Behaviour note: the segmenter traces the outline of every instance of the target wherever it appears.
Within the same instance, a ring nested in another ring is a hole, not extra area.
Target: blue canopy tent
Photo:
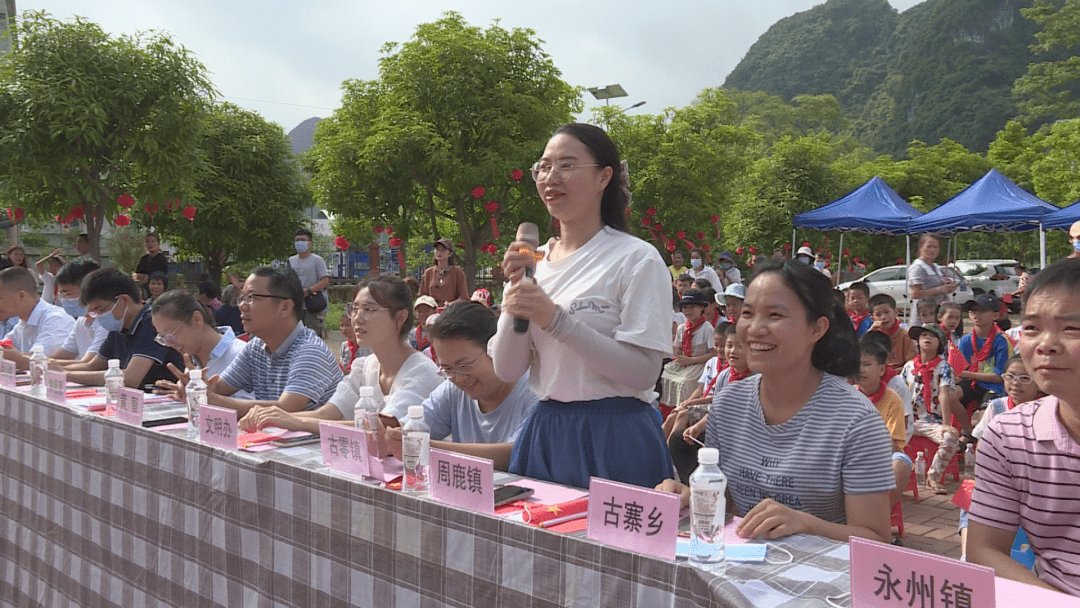
[[[1040,229],[1040,250],[1042,263],[1045,267],[1045,234],[1042,223],[1046,215],[1059,209],[1055,206],[1025,191],[995,169],[991,169],[988,173],[948,201],[910,223],[909,228],[911,232],[931,232],[947,236],[967,231],[996,232],[1017,232]]]
[[[842,263],[844,231],[850,231],[874,234],[908,235],[910,223],[922,213],[905,201],[879,177],[875,176],[856,190],[824,206],[795,216],[792,247],[795,247],[797,228],[807,228],[820,231],[831,230],[840,230],[840,255],[838,259],[838,272]],[[910,245],[909,240],[907,257],[910,264]]]
[[[1043,225],[1044,229],[1061,229],[1068,230],[1074,222],[1080,221],[1080,200],[1068,206],[1043,216]]]

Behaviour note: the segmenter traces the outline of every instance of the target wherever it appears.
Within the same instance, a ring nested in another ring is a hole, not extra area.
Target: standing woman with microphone
[[[656,249],[628,233],[625,214],[629,201],[625,168],[620,162],[617,148],[604,131],[592,125],[574,123],[558,128],[532,172],[540,197],[559,227],[559,235],[538,250],[538,262],[520,240],[509,247],[501,267],[510,282],[503,299],[504,310],[492,348],[496,374],[504,381],[515,382],[530,368],[530,388],[541,400],[515,444],[510,465],[511,473],[587,488],[590,475],[650,487],[671,474],[672,465],[657,413],[649,405],[656,397],[654,387],[670,345],[670,274]],[[524,332],[515,331],[515,318],[528,322]],[[526,269],[535,266],[532,278],[526,278]]]

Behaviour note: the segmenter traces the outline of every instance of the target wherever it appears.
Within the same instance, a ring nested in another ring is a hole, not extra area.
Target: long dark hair
[[[588,148],[598,165],[598,169],[611,166],[613,172],[602,196],[600,211],[601,219],[604,224],[622,232],[628,232],[626,213],[629,201],[622,184],[620,156],[617,147],[605,131],[594,125],[582,123],[571,123],[558,128],[552,137],[565,133],[577,139]]]
[[[856,333],[843,306],[837,303],[834,297],[831,282],[815,268],[802,263],[786,260],[770,263],[758,270],[751,281],[751,285],[764,275],[774,273],[779,275],[786,286],[798,297],[806,312],[807,322],[814,323],[823,316],[829,320],[828,330],[817,342],[812,352],[811,363],[818,370],[845,378],[850,377],[859,371],[861,361]]]
[[[404,310],[408,313],[406,321],[399,330],[399,337],[405,338],[413,326],[415,319],[411,288],[401,279],[392,275],[381,275],[365,280],[359,284],[356,293],[363,289],[367,288],[371,297],[380,305],[389,309],[390,316],[394,318],[399,311]]]

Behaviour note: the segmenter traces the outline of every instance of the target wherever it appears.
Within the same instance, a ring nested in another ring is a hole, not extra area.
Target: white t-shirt
[[[101,324],[95,323],[91,317],[82,316],[77,319],[71,331],[60,348],[65,351],[77,353],[75,359],[82,359],[88,352],[97,353],[109,332]]]
[[[705,351],[712,349],[712,337],[715,330],[707,320],[699,326],[691,337],[691,352],[695,352],[699,346],[704,346]],[[682,342],[686,329],[686,320],[677,327],[673,343],[673,353],[682,354]]]
[[[525,420],[537,405],[539,399],[528,389],[528,373],[526,373],[497,408],[489,413],[481,413],[478,402],[449,380],[444,381],[423,403],[425,421],[431,428],[431,438],[436,439],[446,438],[456,443],[514,443]]]
[[[716,292],[722,293],[724,289],[719,276],[713,268],[704,264],[700,271],[691,268],[686,272],[695,279],[704,279],[708,281]]]
[[[416,352],[409,356],[398,371],[388,395],[383,394],[379,381],[380,366],[377,357],[373,354],[354,361],[350,373],[338,385],[329,402],[338,408],[345,420],[354,420],[354,408],[359,399],[359,387],[370,386],[374,388],[374,399],[382,413],[405,421],[409,405],[421,405],[444,380],[438,373],[438,368],[426,355]]]
[[[42,287],[41,298],[49,304],[59,305],[55,292],[55,275],[46,270],[40,276]]]
[[[655,248],[634,236],[605,226],[582,247],[566,258],[553,263],[546,258],[547,246],[540,248],[546,255],[536,266],[535,280],[553,302],[562,307],[574,322],[586,324],[602,336],[611,336],[617,341],[655,352],[661,359],[671,355],[671,296],[669,271]],[[617,383],[600,374],[583,362],[579,352],[541,329],[537,323],[529,323],[528,342],[531,346],[530,388],[542,400],[555,400],[563,402],[589,401],[613,397],[628,397],[651,403],[657,396],[654,389],[640,390]],[[512,317],[501,315],[496,341],[513,342]]]

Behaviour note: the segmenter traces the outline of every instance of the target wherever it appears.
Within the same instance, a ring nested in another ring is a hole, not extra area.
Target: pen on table
[[[587,517],[587,512],[582,512],[538,523],[538,527],[544,528],[571,521]]]

